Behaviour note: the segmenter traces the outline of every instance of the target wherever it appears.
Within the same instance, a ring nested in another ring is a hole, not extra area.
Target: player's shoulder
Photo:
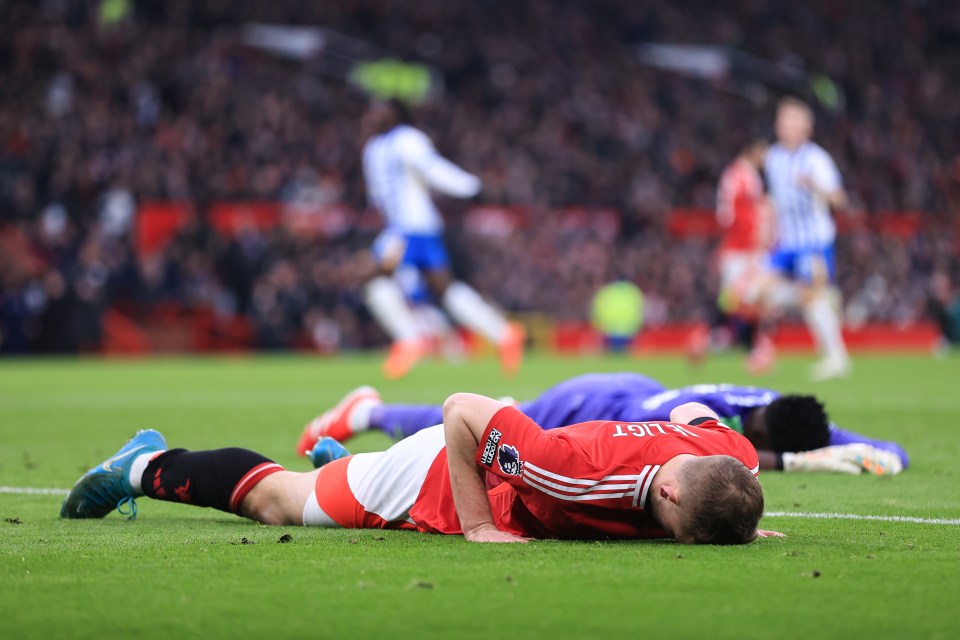
[[[773,155],[778,155],[788,153],[790,151],[779,142],[773,142],[769,147],[765,158],[768,159]]]
[[[832,159],[830,155],[825,149],[815,142],[809,141],[804,144],[803,151],[808,161],[815,162],[821,162],[825,161],[832,162]]]
[[[399,144],[405,146],[419,148],[432,146],[430,139],[424,132],[410,125],[400,124],[393,129],[388,133],[394,141]]]
[[[772,143],[764,157],[764,168],[768,171],[770,170],[784,159],[789,156],[790,152],[788,149],[779,143]]]
[[[724,179],[733,181],[742,179],[745,175],[749,174],[749,166],[745,163],[739,160],[737,160],[727,165],[722,175]]]
[[[686,426],[709,431],[716,431],[718,430],[722,432],[733,431],[730,427],[720,420],[712,417],[705,416],[704,419],[691,421],[695,424],[684,425]]]

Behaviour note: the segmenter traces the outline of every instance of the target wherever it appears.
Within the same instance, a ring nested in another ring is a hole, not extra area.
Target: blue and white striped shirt
[[[430,188],[455,197],[470,197],[477,194],[482,186],[479,178],[461,169],[438,154],[426,134],[409,125],[399,125],[382,134],[371,137],[365,145],[363,153],[363,169],[370,203],[381,212],[388,228],[407,234],[439,234],[443,228],[443,221],[430,196]]]
[[[834,162],[823,148],[812,142],[807,142],[790,151],[779,144],[774,144],[768,151],[765,161],[765,171],[770,196],[776,211],[778,226],[778,249],[786,251],[799,251],[825,248],[833,244],[835,236],[835,227],[828,204],[823,198],[817,197],[801,183],[806,180],[813,184],[819,192],[830,193],[842,188],[842,179]]]

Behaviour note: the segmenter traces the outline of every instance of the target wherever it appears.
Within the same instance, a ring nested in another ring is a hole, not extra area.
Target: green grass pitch
[[[390,532],[265,527],[210,510],[140,499],[140,518],[130,523],[115,513],[100,521],[61,521],[58,516],[61,497],[0,492],[0,638],[385,637],[614,638],[960,638],[960,525],[768,516],[762,525],[789,535],[739,548],[686,547],[664,542],[606,543],[536,542],[525,546],[470,545],[461,538]],[[0,362],[0,487],[62,488],[109,455],[138,428],[157,427],[174,446],[198,449],[234,445],[256,449],[294,470],[307,468],[291,451],[303,423],[357,384],[376,383],[387,401],[439,402],[452,391],[469,391],[526,398],[567,377],[589,371],[639,370],[673,385],[712,382],[757,383],[784,391],[813,391],[825,399],[833,419],[847,428],[901,442],[912,455],[912,468],[896,478],[762,474],[768,511],[960,518],[960,357],[937,360],[927,357],[861,356],[850,379],[815,386],[804,381],[808,358],[785,358],[776,373],[760,380],[746,377],[737,356],[716,357],[694,372],[678,358],[531,358],[516,380],[503,381],[491,360],[460,367],[429,362],[398,383],[383,382],[377,358],[252,357],[129,361],[31,360]],[[364,435],[350,443],[354,451],[378,449],[389,442],[378,435]]]

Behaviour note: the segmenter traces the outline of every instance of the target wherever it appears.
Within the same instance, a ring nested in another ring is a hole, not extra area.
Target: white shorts
[[[303,523],[309,526],[348,527],[352,528],[385,527],[393,524],[410,523],[409,512],[419,494],[430,468],[445,445],[443,426],[439,425],[421,431],[399,442],[383,452],[361,453],[325,465],[318,476],[314,490],[304,506]]]
[[[739,304],[750,306],[755,305],[759,298],[764,275],[768,272],[763,254],[756,252],[739,252],[729,251],[722,254],[719,261],[720,279],[720,291],[734,295]]]

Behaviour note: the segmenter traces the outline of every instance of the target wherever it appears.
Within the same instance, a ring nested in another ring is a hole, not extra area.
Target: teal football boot
[[[160,433],[154,430],[143,430],[138,432],[115,454],[99,465],[91,469],[80,478],[71,490],[62,505],[60,515],[64,518],[102,518],[115,509],[132,519],[136,517],[136,504],[134,499],[139,493],[134,490],[129,481],[130,470],[134,460],[140,455],[167,450],[166,441]]]

